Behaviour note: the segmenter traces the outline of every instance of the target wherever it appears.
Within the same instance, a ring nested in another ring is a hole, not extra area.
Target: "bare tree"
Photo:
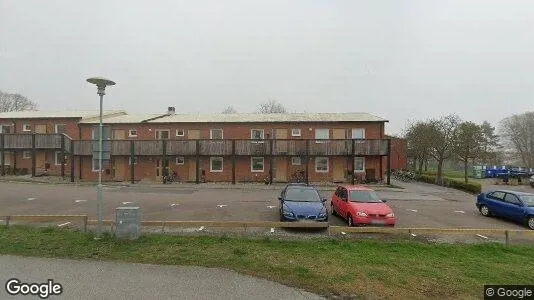
[[[405,137],[407,140],[407,151],[409,156],[415,159],[416,163],[416,169],[418,164],[418,171],[420,175],[423,170],[423,166],[427,161],[429,157],[430,153],[430,141],[432,132],[431,129],[432,129],[429,122],[418,121],[409,125],[405,133]]]
[[[501,121],[501,125],[504,139],[509,149],[512,150],[518,154],[524,167],[530,168],[534,167],[534,112],[528,112],[506,118]]]
[[[231,105],[227,107],[221,112],[224,114],[230,114],[237,113],[237,110]]]
[[[456,133],[460,121],[459,117],[453,114],[445,116],[439,119],[433,119],[429,121],[430,145],[430,154],[437,162],[437,167],[436,182],[439,186],[443,184],[443,161],[452,157]]]
[[[29,110],[36,110],[38,106],[36,102],[34,102],[23,96],[19,94],[8,93],[0,91],[0,112],[22,111]]]
[[[467,184],[468,180],[468,164],[483,154],[484,139],[484,135],[481,127],[476,124],[472,122],[463,122],[458,126],[455,138],[454,146],[453,150],[457,157],[459,161],[463,162],[464,172],[464,179]]]
[[[283,105],[279,103],[274,100],[269,100],[259,105],[258,113],[286,113],[287,111]]]

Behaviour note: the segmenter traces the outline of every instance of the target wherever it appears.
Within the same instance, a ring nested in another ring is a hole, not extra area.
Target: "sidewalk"
[[[274,183],[270,185],[267,185],[263,183],[236,183],[235,185],[230,183],[202,183],[198,184],[192,183],[174,183],[166,184],[151,182],[140,181],[140,182],[133,184],[129,182],[103,182],[103,186],[112,187],[147,187],[151,188],[202,189],[245,189],[268,190],[279,190],[284,187],[287,183]],[[97,182],[91,182],[77,181],[72,184],[68,175],[63,178],[59,176],[54,176],[32,177],[29,175],[11,176],[0,176],[0,182],[25,183],[50,184],[63,184],[77,186],[96,186]],[[378,191],[402,191],[403,188],[399,187],[388,186],[385,184],[369,184],[366,186]],[[332,191],[336,189],[337,184],[325,182],[314,182],[312,183],[318,190],[325,191]]]

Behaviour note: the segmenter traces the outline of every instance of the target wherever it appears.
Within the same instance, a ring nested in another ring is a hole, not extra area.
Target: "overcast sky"
[[[95,87],[85,81],[90,76],[104,76],[116,81],[117,85],[108,89],[105,98],[105,108],[124,109],[131,113],[158,113],[166,111],[167,106],[176,106],[177,113],[220,112],[230,103],[240,112],[254,112],[261,102],[271,99],[281,102],[292,112],[368,112],[388,119],[387,132],[395,134],[405,127],[407,120],[439,116],[446,113],[456,113],[464,119],[480,122],[484,120],[497,121],[506,116],[533,109],[534,89],[534,1],[488,0],[430,1],[325,0],[215,1],[84,1],[0,0],[0,90],[24,95],[38,103],[41,110],[74,109],[98,109],[98,97]]]

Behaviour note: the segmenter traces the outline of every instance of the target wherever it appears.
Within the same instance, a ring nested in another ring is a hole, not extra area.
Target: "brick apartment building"
[[[366,113],[253,114],[175,114],[172,107],[164,114],[130,115],[123,111],[104,112],[104,148],[103,181],[161,181],[166,166],[178,175],[178,180],[186,182],[244,182],[269,180],[275,182],[288,182],[303,174],[301,179],[313,182],[345,182],[355,180],[383,180],[388,166],[389,151],[401,157],[406,154],[394,149],[384,131],[386,120]],[[0,167],[4,172],[11,169],[25,170],[35,176],[44,171],[54,174],[92,181],[98,178],[98,161],[93,151],[97,146],[99,113],[80,113],[14,112],[0,114],[0,128],[3,133],[0,140]]]

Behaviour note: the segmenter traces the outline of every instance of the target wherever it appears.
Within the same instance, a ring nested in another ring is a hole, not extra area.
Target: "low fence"
[[[327,229],[328,234],[345,234],[349,233],[364,234],[406,234],[415,236],[427,234],[430,235],[477,235],[483,237],[482,234],[491,235],[497,235],[503,237],[507,246],[510,242],[510,238],[514,236],[530,236],[534,237],[534,230],[469,228],[413,228],[391,227],[359,227],[331,226],[327,223],[323,222],[283,222],[261,221],[141,221],[141,226],[150,227],[160,227],[162,231],[166,228],[196,228],[201,227],[208,228],[212,227],[225,228],[241,228],[246,230],[248,228],[297,228],[320,229]],[[81,223],[83,232],[87,231],[89,225],[94,226],[98,224],[98,220],[89,220],[87,215],[13,215],[9,216],[0,217],[0,221],[3,220],[8,228],[13,221],[38,222],[67,222],[57,226],[65,225],[73,221],[77,221]],[[103,226],[115,226],[115,220],[103,220]]]

